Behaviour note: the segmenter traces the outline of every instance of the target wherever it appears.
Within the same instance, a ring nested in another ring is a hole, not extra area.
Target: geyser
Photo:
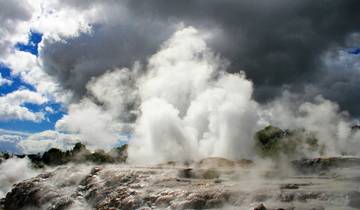
[[[89,147],[110,149],[120,137],[119,133],[130,133],[128,163],[160,163],[170,161],[182,161],[197,160],[214,156],[232,159],[252,159],[257,156],[254,147],[254,136],[257,131],[269,125],[273,125],[283,129],[297,130],[297,133],[314,136],[322,147],[321,151],[303,152],[309,156],[326,155],[358,155],[356,149],[359,144],[359,131],[351,129],[351,118],[347,113],[340,110],[337,104],[318,96],[310,101],[306,101],[300,96],[284,90],[282,96],[262,105],[253,99],[253,83],[247,79],[243,72],[232,74],[227,72],[229,61],[212,51],[207,45],[207,41],[212,38],[212,34],[195,28],[181,25],[171,38],[162,44],[158,52],[148,58],[146,66],[137,61],[131,69],[114,69],[97,78],[92,79],[87,86],[89,94],[78,103],[70,106],[68,115],[56,123],[58,129],[77,133]]]

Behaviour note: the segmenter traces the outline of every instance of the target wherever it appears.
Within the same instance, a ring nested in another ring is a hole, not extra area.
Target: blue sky
[[[26,52],[28,52],[37,56],[38,56],[38,44],[41,42],[42,38],[42,34],[37,32],[31,31],[29,35],[29,39],[28,43],[24,44],[25,43],[19,43],[15,45],[16,49]]]
[[[33,134],[38,134],[44,131],[54,131],[56,122],[63,117],[67,113],[64,105],[54,101],[50,98],[46,97],[48,101],[44,103],[39,104],[26,102],[20,105],[33,113],[44,113],[44,119],[40,121],[35,121],[20,119],[0,119],[0,151],[4,151],[19,154],[24,152],[22,148],[18,144],[24,141]],[[0,72],[1,76],[0,79],[5,79],[12,82],[6,84],[0,85],[0,97],[4,97],[12,93],[14,93],[20,90],[28,90],[33,92],[37,92],[36,87],[24,81],[19,74],[14,74],[10,68],[3,63],[0,63]],[[42,35],[43,34],[31,31],[28,38],[29,39],[27,43],[19,43],[15,44],[14,48],[19,51],[29,53],[38,57],[39,55],[38,46],[42,39]],[[124,133],[117,143],[113,146],[118,146],[123,144],[130,138],[130,134]],[[51,136],[47,140],[46,133],[44,139],[46,141],[51,140]],[[58,135],[66,135],[66,131],[62,134],[58,133]],[[57,139],[53,139],[54,143]],[[52,147],[50,143],[49,146]]]
[[[354,48],[350,50],[349,53],[355,55],[359,55],[360,53],[360,48]]]
[[[55,111],[52,113],[46,112],[45,119],[39,122],[26,121],[20,120],[14,120],[0,121],[0,129],[3,129],[17,131],[33,133],[51,129],[54,129],[55,122],[61,118],[64,114],[64,109],[61,104],[57,103],[53,101],[48,102],[40,105],[28,103],[22,105],[27,108],[32,112],[38,112],[43,111],[47,107],[48,107]],[[0,96],[3,96],[14,91],[21,89],[27,89],[32,91],[36,91],[35,87],[23,81],[19,75],[15,75],[11,74],[11,69],[4,65],[5,64],[0,64],[0,68],[1,76],[4,78],[12,81],[11,85],[4,85],[0,86]],[[35,32],[30,32],[29,37],[28,43],[19,43],[14,47],[18,50],[30,53],[34,55],[38,56],[38,45],[42,39],[42,34]]]

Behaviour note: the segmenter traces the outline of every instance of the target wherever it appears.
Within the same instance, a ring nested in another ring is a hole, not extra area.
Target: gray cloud
[[[318,73],[319,77],[323,77],[317,83],[313,92],[317,94],[321,93],[325,97],[332,100],[336,101],[348,110],[350,110],[352,115],[360,116],[359,100],[360,98],[360,80],[360,55],[350,54],[345,50],[341,50],[335,53],[329,53],[324,59],[325,67]]]
[[[1,4],[0,11],[0,22],[2,25],[4,24],[8,25],[13,22],[19,20],[23,20],[23,21],[28,19],[32,16],[28,8],[30,6],[25,3],[18,1],[11,1],[1,0],[0,3]]]
[[[86,84],[91,78],[101,75],[107,70],[116,67],[131,66],[135,60],[142,60],[156,51],[161,43],[169,37],[175,29],[175,25],[182,22],[186,25],[192,25],[201,29],[211,31],[214,35],[208,44],[218,53],[230,60],[231,64],[229,71],[233,73],[243,69],[249,78],[255,82],[255,95],[258,101],[265,101],[277,96],[285,87],[295,92],[305,92],[304,87],[311,85],[315,87],[315,91],[339,102],[342,108],[348,109],[355,114],[360,114],[359,107],[352,106],[360,99],[354,98],[357,86],[353,76],[359,76],[359,72],[349,71],[341,75],[324,69],[322,58],[325,53],[338,47],[345,47],[346,41],[350,34],[360,30],[359,26],[360,18],[360,2],[356,0],[322,0],[318,1],[304,0],[287,1],[283,0],[235,1],[237,0],[181,1],[158,0],[148,1],[133,0],[129,1],[109,1],[105,3],[82,1],[66,0],[66,5],[82,11],[103,4],[107,5],[102,13],[107,19],[100,23],[94,23],[92,33],[70,38],[63,42],[45,42],[40,54],[46,71],[59,80],[64,87],[73,91],[78,97],[86,94]],[[117,7],[127,9],[123,16],[115,15]],[[328,83],[334,84],[331,89],[327,88]]]
[[[61,83],[64,88],[72,90],[78,98],[86,93],[86,85],[92,77],[96,77],[104,74],[107,70],[119,67],[131,67],[135,61],[145,58],[156,50],[164,40],[166,40],[175,29],[174,25],[168,25],[164,23],[156,22],[141,19],[135,24],[128,22],[101,24],[93,26],[93,31],[89,34],[83,34],[77,37],[67,39],[65,43],[61,42],[45,41],[44,46],[40,54],[46,72],[54,77]]]
[[[28,20],[31,18],[31,8],[29,4],[28,6],[28,3],[24,1],[14,0],[15,1],[0,0],[0,55],[1,55],[13,44],[10,39],[11,39],[12,34],[16,31],[18,23]]]

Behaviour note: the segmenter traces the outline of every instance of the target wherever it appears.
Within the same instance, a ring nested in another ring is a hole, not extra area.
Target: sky
[[[202,104],[206,97],[204,91],[212,92],[214,84],[231,97],[250,98],[246,103],[234,102],[236,109],[242,109],[255,115],[238,114],[239,118],[233,119],[226,117],[225,125],[231,120],[254,120],[251,131],[269,123],[277,122],[279,126],[293,124],[262,117],[265,111],[274,110],[291,98],[300,101],[288,109],[293,110],[294,120],[299,118],[296,113],[308,112],[305,103],[321,105],[345,116],[346,122],[357,123],[360,115],[360,2],[356,0],[322,0],[318,1],[304,0],[261,0],[256,3],[250,0],[237,1],[233,0],[183,1],[154,0],[150,1],[48,0],[0,0],[0,151],[19,153],[37,153],[53,147],[67,149],[80,140],[91,148],[107,149],[134,139],[134,151],[142,151],[138,138],[146,139],[143,145],[162,144],[165,140],[159,142],[152,139],[157,135],[160,140],[166,136],[184,142],[194,138],[192,133],[220,138],[236,134],[211,130],[225,115],[214,115],[212,111],[201,113],[208,116],[206,129],[201,125],[204,120],[197,121],[196,125],[189,123],[198,118],[192,115],[194,104]],[[235,91],[222,81],[229,80],[227,84],[232,84],[231,76],[237,76],[238,83],[251,84],[251,87],[234,84]],[[152,130],[164,125],[162,119],[175,127],[157,133]],[[164,119],[157,113],[175,115],[170,119]],[[146,103],[151,99],[163,99],[167,103],[158,102]],[[198,110],[216,109],[204,104]],[[302,123],[295,123],[293,128],[304,127]],[[233,142],[232,137],[225,137],[224,142]],[[177,69],[188,73],[180,74],[170,69]],[[214,116],[218,116],[218,121],[210,123]],[[201,152],[211,154],[204,146]],[[197,137],[196,145],[204,139]],[[158,111],[151,103],[158,103]],[[256,111],[250,109],[246,106],[255,106]],[[173,57],[169,52],[173,52],[178,55]],[[156,125],[153,129],[149,122]],[[236,133],[237,137],[245,133]],[[249,138],[253,133],[245,134]],[[328,100],[334,105],[327,105]]]
[[[25,110],[31,113],[41,113],[44,115],[38,120],[33,120],[15,113],[4,113],[0,122],[0,132],[3,137],[7,135],[16,139],[16,134],[17,135],[24,137],[29,135],[31,133],[54,129],[55,122],[60,119],[63,115],[65,113],[61,103],[51,100],[38,103],[30,100],[29,101],[25,101],[19,105]],[[12,93],[20,93],[16,91],[31,91],[32,93],[36,93],[36,88],[30,83],[24,81],[20,75],[13,75],[11,69],[4,64],[0,65],[1,78],[2,82],[0,88],[0,96],[3,97]],[[31,54],[37,57],[38,55],[38,45],[41,41],[42,37],[41,33],[30,31],[28,34],[28,40],[25,44],[20,42],[15,44],[14,49]],[[5,137],[5,141],[1,142],[1,151],[5,151],[15,153],[22,153],[21,149],[17,148],[12,142],[6,141],[6,137]],[[13,106],[10,101],[5,103],[9,103],[9,106]],[[21,138],[17,138],[17,139],[21,140]],[[10,135],[14,134],[14,136]]]

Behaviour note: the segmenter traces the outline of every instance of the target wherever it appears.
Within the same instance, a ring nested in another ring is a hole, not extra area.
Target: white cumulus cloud
[[[19,120],[40,121],[44,119],[44,115],[40,112],[33,112],[24,106],[22,106],[26,103],[28,103],[40,105],[48,101],[45,97],[36,92],[30,91],[31,90],[20,89],[0,97],[0,120]]]
[[[18,147],[26,154],[31,154],[42,153],[50,149],[51,148],[58,148],[64,150],[68,150],[73,148],[74,144],[75,144],[80,141],[80,137],[78,135],[72,134],[62,133],[52,130],[47,130],[41,132],[32,134],[18,143]]]

